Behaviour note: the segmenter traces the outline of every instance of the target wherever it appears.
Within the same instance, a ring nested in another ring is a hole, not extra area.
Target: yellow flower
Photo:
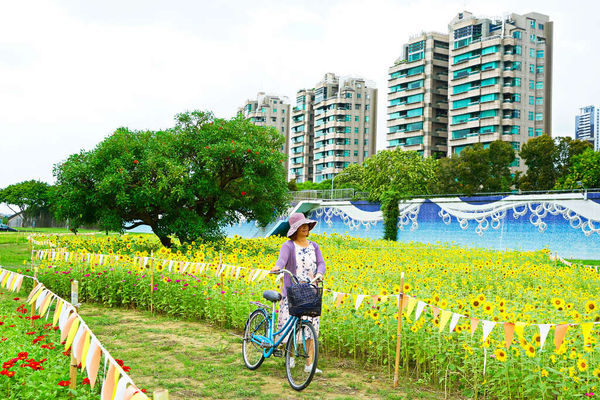
[[[526,354],[531,358],[535,356],[535,347],[533,345],[529,344],[526,349]]]
[[[596,305],[594,301],[588,301],[585,306],[586,312],[590,313],[596,311]]]
[[[546,369],[542,369],[540,372],[542,377],[546,377],[550,374],[549,373]]]
[[[599,379],[600,379],[600,369],[594,369],[592,373],[593,376]]]
[[[587,370],[588,366],[587,360],[582,358],[580,358],[577,363],[577,366],[579,370],[583,372],[583,371]]]
[[[497,359],[502,362],[506,361],[507,355],[503,348],[499,348],[495,350],[494,353]]]

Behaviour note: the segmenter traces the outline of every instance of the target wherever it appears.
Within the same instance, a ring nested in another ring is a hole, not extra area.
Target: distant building
[[[590,142],[594,147],[594,151],[600,151],[600,136],[599,132],[600,126],[600,113],[597,107],[591,105],[586,107],[580,108],[579,114],[575,116],[575,138],[581,140]]]
[[[272,95],[268,95],[263,92],[258,92],[256,100],[247,100],[245,104],[238,111],[256,125],[261,126],[270,126],[274,127],[285,136],[284,146],[281,150],[283,154],[289,154],[289,140],[290,108],[289,99],[286,97],[281,97]],[[285,166],[287,171],[289,161],[286,157]]]
[[[387,139],[387,148],[392,149],[398,147],[408,150],[414,150],[426,157],[443,157],[447,155],[448,125],[448,63],[449,45],[447,34],[430,32],[417,35],[411,38],[408,43],[404,45],[402,54],[388,71]]]
[[[500,18],[478,18],[467,12],[461,12],[449,24],[450,37],[448,95],[449,112],[448,155],[457,154],[476,143],[481,143],[486,147],[491,141],[500,140],[510,142],[515,150],[519,150],[521,146],[533,137],[543,134],[551,135],[553,40],[553,25],[548,16],[534,12],[522,15],[512,13]],[[517,157],[513,165],[521,170],[525,168]]]
[[[332,73],[326,73],[323,80],[312,89],[302,89],[297,92],[297,103],[292,112],[289,160],[290,158],[289,177],[299,182],[311,181],[320,182],[327,179],[331,179],[352,163],[360,163],[375,153],[376,141],[377,90],[373,84],[362,78],[352,77],[339,77]]]

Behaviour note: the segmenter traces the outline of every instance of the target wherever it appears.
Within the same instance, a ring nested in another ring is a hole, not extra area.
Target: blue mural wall
[[[399,204],[400,216],[398,223],[398,240],[405,242],[413,241],[427,243],[452,243],[463,246],[499,249],[535,250],[547,248],[565,258],[600,259],[600,193],[569,193],[550,195],[518,195],[485,197],[414,199]],[[319,222],[313,231],[319,233],[342,233],[355,236],[379,239],[383,237],[383,222],[379,204],[366,202],[323,201],[308,213],[309,217]],[[228,235],[237,234],[244,237],[264,237],[270,228],[260,229],[253,223],[245,223],[228,228]]]

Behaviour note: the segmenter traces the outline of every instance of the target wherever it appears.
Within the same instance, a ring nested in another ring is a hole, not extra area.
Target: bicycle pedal
[[[282,357],[283,355],[283,351],[280,349],[275,349],[273,352],[273,356],[276,357]]]

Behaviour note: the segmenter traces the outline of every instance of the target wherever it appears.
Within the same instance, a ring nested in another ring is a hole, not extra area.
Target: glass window
[[[465,114],[463,114],[455,116],[452,117],[452,123],[455,124],[463,123],[469,120],[471,116],[470,112]]]
[[[453,87],[453,94],[457,94],[469,91],[470,89],[471,91],[471,83],[468,83],[459,85]]]
[[[481,80],[481,87],[493,85],[497,83],[497,78],[489,78]]]
[[[544,87],[544,82],[542,81],[537,81],[535,85],[535,89],[543,89]]]
[[[530,40],[531,42],[535,42],[536,38],[536,35],[534,34],[530,34]]]
[[[520,126],[512,126],[510,132],[510,134],[519,134],[520,132]]]
[[[369,122],[369,116],[365,116],[365,122]]]
[[[542,129],[540,128],[536,128],[535,131],[535,136],[539,136],[543,134]]]
[[[531,73],[535,73],[535,65],[533,64],[529,64],[529,72]]]
[[[352,93],[346,93],[345,96],[345,98],[352,98]]]
[[[357,127],[355,127],[355,129],[354,133],[359,133],[359,128]]]
[[[498,46],[494,45],[496,46],[491,46],[483,48],[481,51],[481,55],[491,54],[497,52],[498,50]]]
[[[529,80],[529,89],[534,89],[534,84],[535,86],[534,80]]]
[[[498,99],[498,95],[497,93],[493,93],[492,94],[482,95],[480,98],[480,102],[482,103],[496,100]]]
[[[364,158],[367,158],[369,153],[367,152],[369,151],[364,151]]]
[[[518,45],[516,45],[515,48],[515,54],[519,55],[522,54],[522,46]]]
[[[358,145],[359,140],[358,139],[354,139],[354,145]]]
[[[536,68],[537,73],[540,74],[544,73],[544,66],[542,65],[538,66]]]
[[[534,96],[529,96],[529,103],[530,105],[534,105]]]
[[[544,25],[540,23],[538,25],[538,29],[541,30],[543,30],[544,29]]]
[[[407,110],[406,116],[407,118],[412,117],[419,116],[423,115],[423,108],[417,108],[415,109]]]
[[[493,117],[498,115],[498,110],[485,110],[480,112],[480,117],[481,119],[486,118]]]
[[[358,150],[354,150],[354,156],[357,157],[358,155]]]
[[[536,20],[532,19],[530,21],[530,27],[533,29],[537,28],[536,27]]]
[[[531,54],[529,54],[531,58],[535,58],[535,49],[531,48],[530,47],[530,51],[529,53]]]
[[[351,115],[345,115],[345,121],[347,122],[351,121]]]
[[[355,116],[355,122],[359,122],[359,116]]]
[[[364,134],[369,134],[369,128],[364,128]]]
[[[521,78],[514,78],[513,81],[513,86],[520,87],[521,87]]]
[[[528,130],[528,135],[529,137],[533,137],[534,135],[534,129],[533,127],[529,127]]]
[[[517,93],[513,95],[513,102],[515,102],[520,103],[521,101],[521,95]]]
[[[498,67],[498,63],[494,61],[495,62],[491,62],[483,63],[481,66],[481,71],[489,70],[490,69],[494,69]]]
[[[406,100],[406,104],[409,104],[423,101],[424,99],[424,94],[421,93],[421,94],[412,95],[407,97]]]
[[[536,113],[535,116],[535,120],[538,121],[542,121],[543,119],[543,113]]]
[[[345,127],[345,129],[344,133],[351,133],[351,128],[349,127]]]
[[[535,102],[536,105],[543,105],[543,97],[536,97]]]
[[[537,50],[537,58],[543,58],[544,56],[544,51],[543,49],[541,50]]]
[[[517,39],[521,39],[522,37],[522,32],[520,31],[513,31],[512,35],[513,37],[513,38]]]
[[[490,126],[482,126],[480,129],[480,133],[491,133],[496,132],[496,126],[492,125]]]
[[[361,98],[361,94],[359,92],[357,95],[357,98]]]
[[[458,109],[466,107],[470,104],[470,99],[466,98],[468,99],[457,100],[459,101],[453,101],[452,106],[454,107],[451,109]]]
[[[529,111],[528,114],[528,120],[533,121],[534,113],[531,111]]]

